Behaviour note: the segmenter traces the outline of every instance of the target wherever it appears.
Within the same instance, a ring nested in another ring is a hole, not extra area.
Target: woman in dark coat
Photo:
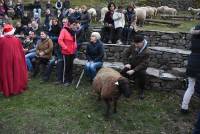
[[[89,76],[92,81],[96,75],[97,72],[98,71],[96,70],[101,68],[103,64],[104,50],[103,45],[100,40],[101,37],[99,33],[97,32],[93,32],[91,35],[90,39],[90,43],[87,47],[86,52],[87,61],[88,61],[85,66],[85,70],[87,75]]]
[[[188,64],[186,73],[188,77],[188,87],[184,95],[182,104],[181,108],[181,112],[186,113],[188,113],[188,106],[191,98],[195,90],[195,88],[198,88],[197,84],[196,86],[197,81],[200,77],[200,23],[191,30],[192,37],[191,42],[192,45],[191,48],[192,53],[190,55],[188,60]]]
[[[103,31],[104,37],[103,39],[106,43],[108,40],[108,43],[112,43],[114,28],[114,22],[113,17],[114,11],[116,7],[114,3],[112,2],[108,4],[108,10],[109,10],[105,15],[104,22],[104,26]]]

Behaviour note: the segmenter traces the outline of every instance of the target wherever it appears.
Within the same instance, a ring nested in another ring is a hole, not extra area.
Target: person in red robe
[[[16,95],[22,93],[27,88],[28,78],[27,68],[25,60],[25,56],[24,52],[23,47],[19,39],[14,36],[14,32],[15,30],[11,24],[5,24],[3,28],[3,37],[0,37],[0,92],[2,92],[4,96],[9,97],[7,96]]]

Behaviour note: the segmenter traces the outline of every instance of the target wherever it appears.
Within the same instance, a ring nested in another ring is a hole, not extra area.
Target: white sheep
[[[138,24],[141,26],[143,26],[146,18],[147,13],[146,15],[146,10],[144,10],[144,8],[137,7],[139,8],[135,8],[136,15],[137,19],[136,17],[137,21],[137,25]]]
[[[188,10],[192,15],[198,15],[199,12],[200,14],[200,8],[196,9],[195,9],[191,7],[189,7]]]
[[[101,17],[100,22],[103,22],[105,17],[105,14],[109,11],[107,7],[103,7],[101,10]]]
[[[177,13],[177,10],[175,8],[171,8],[167,7],[169,8],[165,8],[165,14],[174,15],[178,14]]]
[[[157,16],[157,8],[156,7],[152,7],[152,8],[154,11],[154,16]]]
[[[152,18],[154,16],[154,12],[155,12],[153,8],[149,6],[145,6],[147,7],[140,7],[143,8],[145,11],[146,9],[146,17]]]
[[[93,21],[94,19],[96,22],[97,14],[96,9],[94,8],[90,8],[88,11],[88,12],[90,15]]]
[[[162,14],[175,15],[177,14],[177,10],[175,8],[171,8],[167,6],[162,6],[157,8],[158,13]]]

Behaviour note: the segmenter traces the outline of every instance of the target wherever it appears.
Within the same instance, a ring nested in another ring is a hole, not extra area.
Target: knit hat
[[[91,36],[97,37],[95,38],[98,40],[102,39],[101,38],[101,36],[99,32],[92,32]]]
[[[3,31],[4,35],[13,35],[15,31],[15,28],[10,24],[5,24],[3,28]]]

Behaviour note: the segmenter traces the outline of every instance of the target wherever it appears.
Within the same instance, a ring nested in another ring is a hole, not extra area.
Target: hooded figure
[[[14,36],[13,35],[15,31],[15,30],[12,25],[8,24],[5,24],[3,28],[3,32],[4,36],[0,38],[0,92],[3,92],[4,96],[8,97],[9,96],[19,94],[26,90],[28,79],[27,69],[25,60],[25,56],[22,45],[19,39]]]

